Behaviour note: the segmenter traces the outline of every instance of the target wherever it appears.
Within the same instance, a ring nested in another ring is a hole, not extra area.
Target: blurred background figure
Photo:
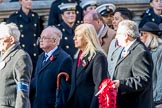
[[[100,44],[104,50],[106,54],[107,53],[108,53],[110,43],[115,37],[115,31],[113,29],[109,28],[109,27],[106,23],[105,25],[101,15],[95,11],[92,11],[88,13],[84,16],[83,21],[84,19],[84,23],[92,24],[94,26],[97,33],[97,36],[99,40]]]
[[[160,0],[150,0],[150,7],[145,11],[141,17],[142,17],[141,22],[140,20],[139,28],[143,27],[143,25],[147,22],[153,22],[159,25],[161,22],[162,24],[162,15],[161,17],[162,13],[162,1]]]
[[[49,26],[53,25],[57,25],[61,23],[62,22],[61,11],[58,6],[65,3],[76,3],[76,23],[80,24],[82,20],[82,16],[83,18],[82,14],[82,10],[79,4],[80,2],[80,0],[54,0],[51,6],[49,15],[48,24]]]
[[[107,58],[108,62],[108,71],[110,75],[111,79],[112,78],[114,73],[115,67],[117,63],[118,59],[119,60],[121,52],[123,48],[119,45],[116,39],[113,39],[110,44],[109,50]],[[118,25],[121,21],[129,19],[129,20],[133,20],[132,19],[133,16],[131,11],[126,8],[117,8],[114,13],[113,20],[113,22],[112,22],[114,30],[116,31],[118,27]]]
[[[140,38],[143,43],[144,43],[151,53],[154,65],[153,73],[152,76],[153,74],[152,80],[153,78],[153,96],[155,108],[162,108],[162,39],[160,37],[162,33],[162,32],[159,28],[157,24],[153,22],[147,22],[142,26],[144,27],[140,28],[140,35],[141,33]]]
[[[0,0],[0,3],[4,2],[2,1],[4,0]]]
[[[114,13],[112,24],[113,24],[113,29],[116,31],[118,27],[119,22],[120,22],[125,19],[127,19],[132,20],[133,16],[131,11],[127,8],[123,8],[119,7],[118,9],[117,7]]]
[[[20,0],[10,0],[10,2],[18,2]],[[31,0],[34,1],[40,1],[38,0]]]
[[[44,51],[39,57],[37,62],[35,74],[34,78],[32,79],[31,88],[34,92],[35,89],[35,96],[34,101],[33,108],[55,108],[56,94],[56,89],[57,75],[61,72],[65,72],[69,74],[69,76],[71,75],[72,67],[72,58],[64,51],[59,47],[59,44],[62,37],[62,35],[61,31],[57,28],[53,26],[50,26],[46,28],[42,31],[39,41],[40,43],[40,48]],[[60,86],[63,88],[64,90],[65,94],[63,97],[65,98],[65,102],[68,97],[70,89],[66,86],[71,82],[66,82],[64,78],[63,81],[61,80],[62,81],[64,86]],[[64,89],[64,88],[68,88],[66,89]]]
[[[33,71],[35,68],[36,62],[39,54],[40,54],[41,51],[38,46],[37,41],[38,38],[40,34],[43,27],[41,24],[41,21],[37,13],[33,12],[31,9],[32,4],[32,0],[19,0],[19,2],[21,6],[20,10],[19,10],[16,12],[10,15],[8,19],[8,23],[12,22],[16,24],[18,26],[21,33],[20,38],[20,44],[23,49],[28,52],[32,60],[33,64],[33,69],[34,67]]]
[[[73,68],[71,80],[72,80],[71,84],[71,88],[69,96],[68,101],[66,108],[97,108],[99,107],[98,102],[98,97],[94,95],[98,92],[98,88],[102,80],[106,78],[107,76],[107,64],[106,55],[99,43],[97,36],[96,31],[93,25],[89,24],[80,24],[75,30],[75,35],[73,39],[74,39],[75,47],[79,49],[79,53],[75,56],[77,56],[73,66]]]
[[[97,7],[96,10],[102,17],[105,24],[106,24],[111,28],[113,28],[112,24],[113,16],[114,12],[116,8],[114,4],[110,3],[106,3],[108,4],[103,4]]]
[[[162,23],[159,24],[159,28],[162,32]],[[160,37],[162,40],[162,33]]]
[[[30,57],[20,46],[19,40],[20,34],[20,32],[17,26],[13,23],[7,24],[5,22],[1,22],[3,23],[0,23],[0,65],[0,74],[1,72],[0,79],[0,83],[1,87],[0,92],[0,107],[3,108],[30,108],[29,93],[29,87],[31,79],[32,71],[33,67],[32,66],[32,62]]]
[[[33,78],[35,68],[36,66],[36,62],[39,54],[42,52],[38,46],[38,44],[37,40],[40,35],[42,28],[43,30],[43,24],[42,26],[40,18],[37,13],[33,12],[31,9],[32,4],[32,0],[19,0],[21,7],[18,11],[10,15],[7,22],[9,23],[11,22],[15,23],[18,27],[20,31],[21,35],[20,36],[20,45],[30,56],[32,60],[33,66],[33,71],[32,76]],[[31,92],[30,91],[30,96],[31,100],[33,99],[33,95],[35,95]],[[32,101],[31,102],[32,104]]]
[[[80,5],[81,9],[82,7],[83,12],[83,16],[87,14],[88,12],[93,11],[96,9],[97,5],[97,0],[81,0]]]
[[[60,43],[60,47],[66,52],[71,55],[71,56],[74,60],[74,56],[77,51],[77,49],[75,48],[73,39],[74,35],[74,30],[76,27],[77,26],[76,21],[76,4],[74,3],[66,3],[62,4],[58,6],[61,12],[61,17],[63,21],[59,24],[58,25],[57,27],[62,31],[63,35],[62,39]]]
[[[115,70],[113,77],[114,85],[117,90],[118,90],[117,97],[117,108],[153,108],[153,97],[152,92],[153,94],[152,87],[152,80],[153,62],[150,53],[144,44],[140,41],[139,36],[139,30],[137,25],[138,24],[133,21],[129,20],[124,20],[119,23],[116,35],[117,40],[120,46],[124,48],[116,65]]]

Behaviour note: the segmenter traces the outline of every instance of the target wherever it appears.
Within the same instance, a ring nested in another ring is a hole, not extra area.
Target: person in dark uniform
[[[112,22],[113,18],[114,10],[115,12],[116,6],[115,5],[111,3],[106,3],[108,4],[103,4],[97,7],[96,9],[97,13],[99,13],[102,17],[105,24],[106,24],[111,28],[113,28]]]
[[[83,10],[83,16],[87,14],[88,12],[93,11],[96,9],[97,5],[97,0],[81,0],[80,5],[80,6]]]
[[[73,38],[74,36],[74,30],[77,25],[76,22],[76,7],[75,3],[66,3],[59,5],[59,9],[61,10],[61,17],[63,21],[61,22],[63,23],[58,24],[57,27],[62,31],[63,35],[63,37],[60,43],[61,48],[69,54],[70,54],[73,59],[74,59],[74,54],[75,54],[77,50],[74,46]]]
[[[50,10],[49,16],[48,23],[49,26],[53,25],[57,25],[61,23],[62,21],[60,8],[59,10],[58,6],[61,5],[63,3],[76,3],[77,4],[76,9],[77,18],[76,19],[76,23],[80,24],[82,20],[82,10],[80,6],[79,7],[80,0],[55,0],[52,4]]]
[[[33,69],[32,76],[33,78],[35,68],[36,66],[36,62],[39,54],[42,52],[37,44],[37,39],[40,35],[41,31],[43,27],[40,22],[42,22],[41,21],[37,13],[33,12],[31,9],[32,4],[32,0],[19,0],[20,5],[21,3],[21,9],[16,12],[10,15],[7,22],[9,23],[12,22],[16,24],[18,26],[21,33],[20,40],[20,44],[23,49],[27,52],[28,52],[32,60],[33,65]],[[32,104],[34,93],[34,91],[30,91],[30,96],[31,104]]]
[[[162,2],[159,1],[161,0],[150,0],[150,8],[147,9],[141,17],[142,17],[141,22],[140,20],[139,28],[142,28],[145,23],[148,22],[153,22],[159,25],[161,22],[162,24],[162,16],[161,18],[162,10]]]
[[[12,22],[16,24],[18,26],[21,33],[20,40],[20,44],[23,49],[28,52],[31,57],[33,64],[34,69],[36,64],[36,63],[38,55],[40,52],[40,50],[37,44],[37,39],[39,36],[41,32],[42,27],[43,28],[40,23],[41,20],[40,19],[37,13],[33,12],[31,9],[32,4],[32,0],[27,0],[29,1],[23,0],[19,0],[20,5],[21,3],[21,9],[16,12],[10,15],[7,21],[8,23]]]

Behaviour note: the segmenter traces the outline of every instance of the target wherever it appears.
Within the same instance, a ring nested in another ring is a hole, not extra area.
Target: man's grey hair
[[[4,37],[11,36],[15,37],[16,41],[19,41],[20,36],[20,32],[16,24],[14,23],[8,23],[8,24],[5,22],[1,22],[0,25],[0,37]]]
[[[129,20],[124,20],[119,23],[119,28],[122,27],[124,27],[124,29],[122,30],[126,31],[126,32],[130,37],[135,38],[139,37],[139,31],[137,23],[133,21]]]
[[[53,30],[53,34],[54,34],[60,38],[61,40],[62,38],[62,34],[61,29],[60,31],[57,27],[53,26],[49,26],[46,28],[51,28]]]

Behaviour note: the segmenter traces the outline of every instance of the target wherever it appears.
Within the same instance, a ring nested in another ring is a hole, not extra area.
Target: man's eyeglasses
[[[41,41],[41,40],[46,41],[47,40],[54,39],[54,38],[42,37],[38,37],[38,40]]]

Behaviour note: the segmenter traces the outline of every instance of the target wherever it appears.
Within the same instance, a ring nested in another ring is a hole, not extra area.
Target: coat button
[[[68,40],[68,37],[64,37],[65,40]]]
[[[24,48],[25,48],[25,44],[20,45]]]
[[[63,33],[65,30],[66,29],[62,29]]]
[[[25,35],[21,34],[21,37],[24,38],[24,36]]]
[[[37,56],[37,54],[35,53],[33,53],[33,56]]]
[[[20,27],[21,28],[24,26],[21,24]]]
[[[35,28],[37,25],[38,24],[34,24]]]
[[[66,48],[69,49],[69,47],[70,46],[66,45]]]
[[[36,43],[34,43],[33,46],[36,47]]]
[[[36,36],[36,34],[32,34],[34,35],[35,38]]]

